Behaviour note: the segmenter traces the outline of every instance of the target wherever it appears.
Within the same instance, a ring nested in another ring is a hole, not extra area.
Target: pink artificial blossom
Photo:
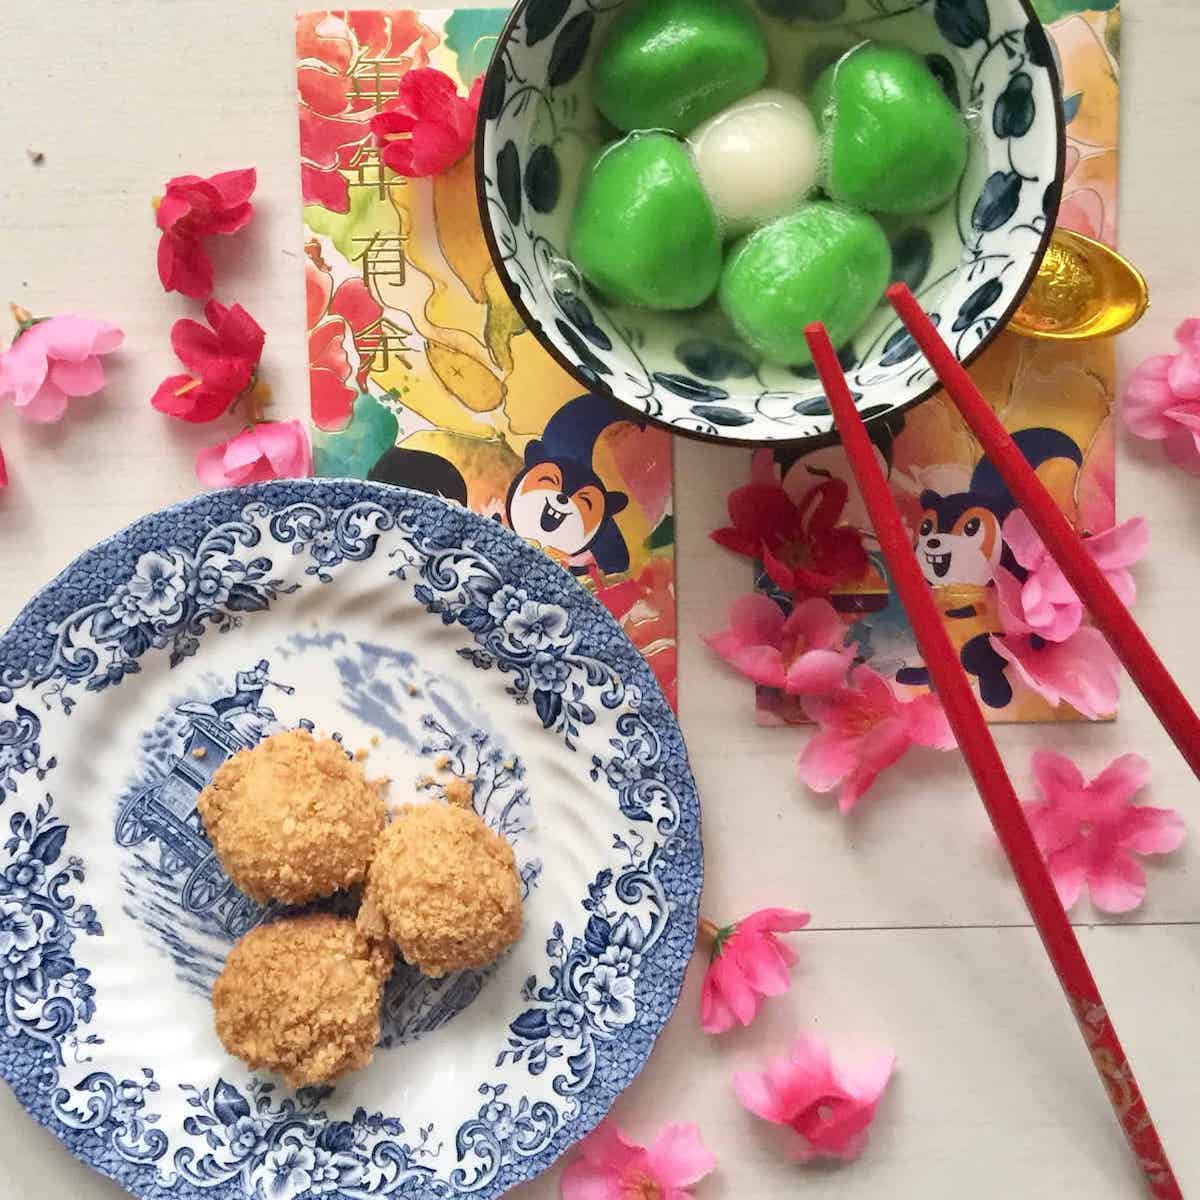
[[[737,599],[730,610],[730,628],[706,639],[713,650],[745,676],[762,685],[777,688],[793,695],[823,694],[842,681],[854,660],[854,651],[844,648],[845,625],[827,599],[815,597],[798,602],[786,618],[776,602],[766,596],[754,593]]]
[[[1136,436],[1164,442],[1168,459],[1191,473],[1200,474],[1200,317],[1182,322],[1175,335],[1181,351],[1177,354],[1151,357],[1141,364],[1133,374],[1123,399],[1122,412],[1126,425]]]
[[[1175,810],[1135,805],[1131,800],[1150,780],[1150,763],[1133,753],[1114,760],[1102,773],[1088,783],[1071,759],[1051,751],[1039,751],[1033,755],[1032,767],[1042,800],[1024,805],[1028,820],[1065,909],[1074,905],[1086,885],[1095,907],[1110,913],[1126,913],[1140,906],[1146,891],[1146,878],[1134,855],[1166,854],[1181,846],[1187,833],[1182,819]]]
[[[0,400],[11,399],[17,411],[28,420],[45,423],[59,420],[65,413],[69,398],[91,396],[103,389],[105,378],[101,357],[117,349],[123,341],[123,331],[110,323],[77,316],[66,315],[37,320],[14,306],[20,330],[10,349],[0,355]]]
[[[1017,561],[1028,573],[1023,583],[1005,568],[996,568],[995,577],[1000,616],[1005,629],[1008,633],[1033,633],[1050,642],[1064,642],[1080,628],[1084,612],[1082,603],[1023,512],[1017,509],[1004,521],[1003,536]],[[1086,539],[1083,544],[1124,603],[1130,607],[1136,599],[1136,586],[1128,568],[1143,558],[1149,547],[1149,530],[1145,519],[1138,517]]]
[[[747,1027],[757,1014],[762,998],[786,993],[790,983],[788,968],[798,960],[795,952],[777,938],[776,933],[795,931],[808,925],[809,913],[773,908],[758,911],[735,924],[718,929],[710,925],[708,931],[713,938],[712,957],[703,984],[701,1002],[701,1024],[707,1033],[727,1032],[737,1021]]]
[[[734,1088],[743,1106],[764,1120],[792,1128],[801,1138],[793,1153],[802,1162],[821,1156],[847,1160],[856,1158],[867,1145],[869,1128],[896,1063],[892,1053],[876,1054],[859,1066],[833,1065],[828,1048],[817,1036],[807,1035],[798,1039],[787,1058],[772,1060],[764,1073],[742,1072],[734,1077]]]
[[[803,702],[805,714],[819,726],[797,760],[800,777],[810,789],[823,794],[840,787],[839,810],[848,813],[883,770],[897,762],[913,744],[948,751],[956,744],[940,701],[930,693],[905,702],[896,696],[885,679],[869,667],[861,664],[851,672],[848,682],[833,689],[827,697],[808,696]]]
[[[1021,680],[1055,708],[1065,701],[1087,718],[1094,720],[1111,715],[1117,708],[1119,693],[1120,662],[1101,633],[1093,627],[1084,625],[1063,642],[1049,642],[1031,633],[1012,633],[990,637],[990,645],[1014,667]]]
[[[690,1187],[711,1173],[716,1167],[716,1159],[703,1144],[696,1126],[688,1124],[668,1124],[649,1148],[631,1142],[612,1122],[605,1121],[580,1144],[578,1156],[564,1169],[561,1181],[562,1200],[691,1200]]]
[[[201,483],[210,487],[231,487],[277,479],[310,476],[312,469],[312,455],[307,430],[300,421],[260,423],[217,445],[199,450],[196,462],[196,474]]]

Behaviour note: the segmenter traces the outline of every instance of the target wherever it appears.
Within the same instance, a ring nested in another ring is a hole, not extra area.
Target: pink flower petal
[[[307,430],[300,421],[260,423],[255,429],[261,450],[275,473],[272,478],[308,477],[312,470],[311,450]]]
[[[806,695],[826,693],[844,681],[847,671],[853,660],[851,653],[828,650],[813,650],[798,657],[787,670],[784,682],[772,686],[782,686],[789,694]]]
[[[1184,350],[1200,358],[1200,318],[1190,318],[1185,320],[1176,328],[1174,336],[1178,345]]]
[[[1174,400],[1168,381],[1168,373],[1172,360],[1170,356],[1159,356],[1146,360],[1135,370],[1124,395],[1121,412],[1127,426],[1136,436],[1160,441],[1172,431],[1172,425],[1164,415]]]
[[[196,464],[196,474],[199,481],[206,486],[216,488],[231,486],[232,482],[225,465],[225,442],[209,447],[203,448],[197,453]]]
[[[93,356],[110,353],[121,345],[124,336],[122,331],[110,323],[89,318],[65,314],[40,322],[29,332],[38,334],[49,357],[72,362],[81,362]]]
[[[775,601],[757,592],[738,598],[730,608],[730,628],[745,641],[763,645],[778,646],[780,637],[785,625],[785,616]]]
[[[1003,523],[1003,537],[1021,566],[1031,570],[1038,566],[1046,554],[1045,547],[1023,510],[1017,509]]]
[[[1074,810],[1074,806],[1061,795],[1054,800],[1025,805],[1025,814],[1036,841],[1045,856],[1055,853],[1075,843],[1079,838],[1079,816]]]
[[[704,1178],[716,1168],[717,1160],[701,1141],[696,1125],[668,1124],[647,1150],[646,1163],[652,1177],[667,1188],[686,1188]]]
[[[784,688],[785,676],[782,657],[779,650],[768,646],[748,646],[738,640],[738,636],[730,630],[706,639],[711,648],[738,671],[757,683],[767,687]]]
[[[1039,750],[1033,754],[1031,764],[1035,780],[1043,796],[1048,800],[1055,798],[1066,792],[1081,792],[1085,785],[1084,777],[1073,761],[1064,755],[1048,750]]]
[[[1040,647],[1033,646],[1029,638],[1011,635],[990,638],[990,645],[1015,668],[1022,681],[1054,706],[1066,701],[1089,719],[1098,719],[1112,714],[1118,705],[1120,664],[1101,634],[1092,627],[1082,626],[1070,639],[1061,643],[1046,643]]]
[[[766,932],[776,933],[797,931],[807,926],[812,918],[808,912],[779,908],[766,908],[750,914],[737,924],[738,930],[744,934],[760,934]]]
[[[940,700],[934,695],[919,696],[902,708],[907,725],[907,734],[915,744],[929,748],[947,751],[953,749],[957,743]]]
[[[1087,540],[1086,544],[1089,552],[1098,565],[1107,572],[1134,565],[1144,558],[1150,547],[1150,529],[1147,521],[1141,517],[1134,517]]]
[[[583,1158],[594,1164],[622,1170],[633,1163],[641,1160],[644,1150],[625,1135],[612,1121],[605,1120],[580,1144],[580,1151]]]
[[[740,969],[735,957],[727,953],[723,953],[712,960],[708,970],[708,974],[722,998],[742,1025],[748,1026],[757,1014],[759,1006],[759,999]]]
[[[1200,398],[1200,360],[1186,352],[1173,357],[1167,372],[1167,382],[1174,397],[1178,400],[1190,401]]]
[[[1002,625],[1006,633],[1020,635],[1029,634],[1032,630],[1025,618],[1023,589],[1020,582],[1007,568],[997,567],[993,577],[997,593],[998,609]]]
[[[1145,806],[1136,806],[1129,810],[1123,822],[1120,843],[1124,848],[1142,855],[1171,853],[1184,843],[1187,833],[1185,822],[1176,810]]]
[[[1146,890],[1146,878],[1141,866],[1130,856],[1119,854],[1111,858],[1101,866],[1094,866],[1088,873],[1087,881],[1091,900],[1096,907],[1108,913],[1118,914],[1132,911],[1142,904]]]
[[[18,406],[28,404],[46,380],[49,369],[49,363],[42,344],[38,340],[30,341],[27,334],[17,339],[10,349],[0,355],[0,395],[6,395]]]
[[[901,709],[902,705],[893,692],[887,680],[880,674],[864,664],[855,668],[850,677],[850,686],[859,691],[866,706],[878,715],[894,715]]]
[[[1086,786],[1088,795],[1098,802],[1111,805],[1124,803],[1128,801],[1149,784],[1151,773],[1150,762],[1136,754],[1126,754],[1115,760]]]
[[[46,380],[34,396],[30,398],[23,404],[19,403],[15,405],[17,412],[27,419],[37,423],[48,423],[60,420],[67,409],[68,397],[52,380]]]
[[[563,1171],[560,1185],[562,1200],[622,1200],[624,1190],[619,1175],[604,1168],[598,1168],[581,1158],[575,1158]]]
[[[902,723],[897,721],[886,721],[872,730],[859,743],[859,761],[843,783],[838,800],[839,811],[843,814],[850,812],[882,772],[902,758],[912,743]]]
[[[1073,845],[1047,857],[1047,866],[1057,893],[1064,909],[1069,911],[1080,898],[1087,876],[1087,856],[1086,849],[1077,845]]]
[[[701,1024],[704,1031],[711,1034],[719,1034],[732,1029],[737,1022],[736,1014],[724,998],[711,973],[707,971],[702,985],[701,1004]]]
[[[1166,455],[1173,464],[1193,474],[1200,474],[1200,441],[1195,434],[1184,431],[1167,435],[1165,443]]]
[[[846,628],[842,619],[829,601],[821,597],[810,597],[797,603],[781,628],[783,637],[790,639],[802,637],[805,646],[810,649],[841,650],[845,642]]]
[[[744,939],[745,943],[725,951],[735,956],[738,968],[742,973],[749,987],[760,996],[773,997],[785,994],[790,986],[789,966],[793,965],[782,952],[783,948],[771,934],[752,939]]]
[[[859,750],[859,739],[829,730],[812,735],[797,760],[798,773],[805,785],[815,792],[823,794],[834,790],[854,768],[858,760]],[[808,701],[804,706],[808,712]]]
[[[896,1065],[896,1056],[890,1053],[877,1053],[855,1063],[839,1065],[837,1075],[839,1083],[857,1099],[866,1103],[876,1103],[886,1089]]]
[[[57,361],[50,368],[50,378],[54,385],[67,395],[73,397],[84,397],[94,395],[104,387],[105,378],[103,366],[98,357],[89,357],[79,362]]]
[[[789,1115],[781,1103],[778,1094],[765,1074],[747,1071],[735,1074],[733,1082],[735,1093],[744,1107],[764,1120],[778,1124],[786,1124]]]

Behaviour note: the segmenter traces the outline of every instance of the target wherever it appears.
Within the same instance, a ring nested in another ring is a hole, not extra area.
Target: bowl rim
[[[752,449],[797,448],[816,450],[841,443],[836,424],[826,433],[784,438],[746,438],[723,434],[711,434],[678,426],[644,411],[621,397],[613,388],[583,377],[579,364],[567,356],[542,331],[541,324],[526,303],[520,289],[503,266],[503,254],[494,233],[489,211],[486,182],[487,154],[483,130],[488,122],[480,115],[477,120],[473,152],[475,192],[481,227],[492,264],[508,298],[541,347],[587,393],[601,393],[628,410],[637,425],[653,424],[672,434],[703,443]],[[970,353],[958,360],[966,369],[1007,329],[1033,283],[1052,240],[1061,207],[1066,165],[1066,124],[1063,106],[1063,84],[1057,53],[1052,53],[1046,66],[1054,99],[1056,167],[1053,183],[1053,203],[1046,213],[1047,225],[1029,267],[1006,310]],[[484,97],[488,94],[495,72],[503,69],[503,54],[532,0],[517,0],[500,31],[481,85]],[[935,375],[933,382],[915,397],[864,420],[868,427],[906,413],[944,389]],[[1011,0],[1019,6],[1053,48],[1053,37],[1029,0]]]

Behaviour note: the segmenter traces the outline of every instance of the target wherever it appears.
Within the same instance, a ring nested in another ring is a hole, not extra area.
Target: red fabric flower
[[[732,525],[712,532],[713,541],[747,558],[761,560],[770,578],[783,589],[796,595],[828,595],[834,587],[862,579],[869,565],[860,532],[837,524],[847,503],[848,487],[842,480],[830,479],[814,486],[795,503],[780,485],[756,481],[733,490],[728,499],[728,510]]]
[[[345,280],[334,289],[331,273],[314,259],[314,251],[310,249],[306,267],[306,288],[311,412],[314,423],[322,430],[336,431],[344,428],[350,420],[356,395],[364,390],[373,355],[380,342],[379,326],[384,311],[359,278]]]
[[[371,123],[371,130],[380,140],[383,162],[398,174],[407,178],[439,175],[449,169],[467,153],[473,142],[483,80],[481,75],[466,98],[459,97],[455,82],[443,72],[434,68],[411,70],[401,81],[397,100],[389,101]]]
[[[5,459],[1,450],[0,452],[0,488],[7,487],[9,482]]]
[[[191,298],[202,299],[211,294],[213,285],[212,265],[202,239],[210,235],[234,233],[246,225],[254,214],[250,199],[256,185],[256,173],[254,168],[221,173],[206,179],[191,174],[170,179],[157,209],[156,222],[162,233],[158,250],[158,274],[165,290],[179,292]]]
[[[381,100],[396,92],[404,71],[427,65],[429,52],[440,42],[437,34],[421,24],[415,11],[403,10],[392,12],[315,12],[301,15],[297,21],[297,48],[300,113],[301,178],[304,203],[317,203],[334,212],[349,212],[348,182],[342,172],[348,169],[370,136],[369,122]],[[387,60],[377,72],[371,65],[376,60]]]
[[[170,376],[161,383],[152,398],[152,405],[161,412],[195,423],[210,421],[224,413],[253,383],[265,340],[264,331],[241,305],[227,307],[212,299],[205,307],[205,317],[212,329],[190,319],[181,319],[174,324],[171,337],[175,353],[190,373]]]

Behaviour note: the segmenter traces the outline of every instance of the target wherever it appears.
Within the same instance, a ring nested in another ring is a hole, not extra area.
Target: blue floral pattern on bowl
[[[140,521],[83,556],[33,600],[0,642],[0,814],[10,835],[0,854],[0,1071],[26,1109],[82,1159],[140,1197],[231,1200],[242,1197],[493,1197],[538,1173],[595,1124],[640,1069],[673,1008],[694,941],[702,874],[698,803],[680,731],[648,667],[611,618],[570,576],[501,527],[434,498],[368,483],[300,481],[206,495]],[[369,758],[398,785],[439,792],[450,778],[469,781],[476,810],[515,844],[526,901],[526,928],[516,947],[491,970],[425,982],[402,966],[389,984],[382,1045],[372,1066],[335,1086],[290,1093],[224,1055],[213,1034],[206,988],[236,935],[269,915],[239,894],[219,870],[194,810],[195,796],[221,760],[277,728],[300,724],[338,734],[348,750],[383,738]]]
[[[500,39],[483,91],[475,171],[484,230],[501,278],[522,316],[544,345],[584,386],[611,394],[640,413],[677,431],[750,444],[807,439],[833,440],[832,415],[813,370],[761,362],[739,342],[713,302],[691,313],[661,314],[611,306],[584,285],[564,254],[570,217],[586,157],[612,136],[592,106],[588,85],[592,57],[624,0],[529,0],[517,5]],[[938,215],[885,222],[893,248],[895,279],[911,285],[962,361],[971,361],[1007,323],[1037,271],[1057,215],[1065,157],[1061,88],[1050,42],[1027,0],[750,0],[768,28],[776,86],[802,87],[847,49],[870,37],[908,45],[921,52],[953,102],[966,113],[974,130],[970,162],[955,199]],[[860,409],[868,419],[904,409],[929,395],[937,381],[886,302],[841,356]]]

